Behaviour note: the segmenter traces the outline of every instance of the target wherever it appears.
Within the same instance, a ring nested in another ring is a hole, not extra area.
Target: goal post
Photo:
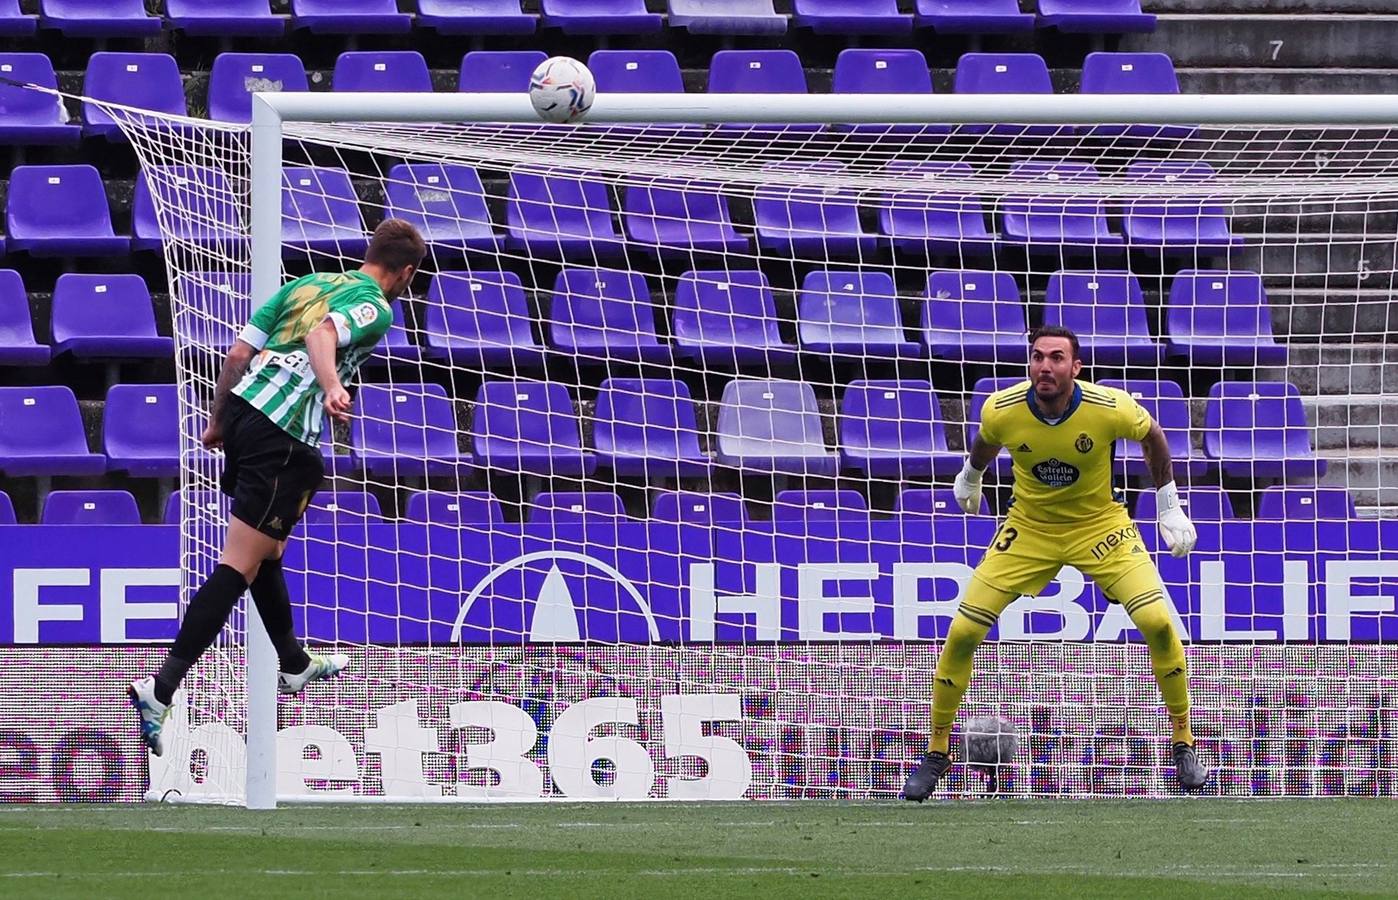
[[[1358,95],[599,95],[582,125],[543,126],[525,94],[255,94],[250,127],[116,111],[148,178],[170,275],[184,428],[182,493],[193,499],[215,489],[220,461],[196,445],[228,333],[292,274],[359,265],[365,230],[395,209],[431,226],[425,268],[355,402],[356,427],[333,435],[327,489],[372,509],[339,508],[299,529],[287,562],[299,633],[352,656],[346,678],[289,700],[276,696],[276,658],[254,614],[238,616],[184,689],[170,760],[152,760],[152,794],[244,804],[575,799],[893,798],[928,729],[932,666],[966,580],[1006,509],[1008,470],[992,483],[987,513],[963,517],[943,499],[991,383],[1023,375],[1026,329],[1044,321],[1083,322],[1091,329],[1089,377],[1134,391],[1159,417],[1183,415],[1176,475],[1199,505],[1200,550],[1187,562],[1156,554],[1192,666],[1196,728],[1224,796],[1391,794],[1398,791],[1396,521],[1391,453],[1398,404],[1379,293],[1398,275],[1398,97]],[[990,779],[958,763],[949,790],[974,795],[988,783],[1013,796],[1169,796],[1165,741],[1168,730],[1144,649],[1120,608],[1069,568],[1041,598],[1014,603],[981,651],[957,730],[973,716],[1003,716],[1019,730],[1020,757]],[[225,505],[186,501],[181,525],[186,599],[212,566]],[[1339,488],[1358,509],[1344,514],[1259,516],[1281,485]],[[1140,457],[1121,447],[1113,465],[1148,545],[1159,550]],[[1189,331],[1189,305],[1229,307],[1216,334]],[[1252,439],[1227,416],[1258,410]],[[1300,432],[1309,447],[1272,453]],[[214,188],[178,166],[215,172]]]

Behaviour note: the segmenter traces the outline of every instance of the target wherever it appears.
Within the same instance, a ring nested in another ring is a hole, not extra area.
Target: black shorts
[[[221,481],[221,491],[233,498],[232,516],[278,541],[286,540],[321,484],[324,476],[324,461],[318,449],[293,438],[238,395],[229,395],[222,413],[223,445],[226,461]]]

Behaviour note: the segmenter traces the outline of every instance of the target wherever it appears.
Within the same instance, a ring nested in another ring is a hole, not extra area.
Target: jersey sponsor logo
[[[1027,453],[1032,452],[1030,446],[1026,443],[1022,443],[1013,451],[1019,453]]]
[[[1100,560],[1121,546],[1139,539],[1139,533],[1135,525],[1129,525],[1116,530],[1102,538],[1093,546],[1092,551],[1094,559]]]
[[[373,303],[365,302],[355,307],[350,310],[350,315],[356,325],[362,328],[367,327],[375,321],[379,314],[379,310]]]
[[[1034,464],[1031,470],[1034,475],[1041,483],[1054,488],[1066,487],[1077,482],[1081,474],[1079,469],[1075,466],[1054,458]]]
[[[273,517],[267,524],[268,529],[277,530],[282,529],[283,525],[282,519],[279,517]]]
[[[1093,448],[1094,443],[1089,435],[1084,432],[1079,434],[1074,445],[1078,452],[1084,454],[1088,453]]]

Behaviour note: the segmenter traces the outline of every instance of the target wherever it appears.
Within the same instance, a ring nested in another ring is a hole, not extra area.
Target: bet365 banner
[[[711,528],[645,523],[469,528],[387,524],[305,527],[289,549],[287,565],[300,633],[314,643],[401,645],[417,643],[512,646],[579,641],[632,644],[795,641],[852,642],[943,638],[967,582],[996,526],[991,519],[949,517],[810,524],[793,533],[766,524]],[[1347,523],[1261,522],[1201,523],[1198,550],[1185,560],[1155,554],[1183,635],[1193,642],[1398,642],[1398,521],[1356,521]],[[0,646],[145,643],[172,640],[178,622],[179,530],[164,526],[114,527],[0,526]],[[1115,643],[1134,638],[1127,615],[1074,569],[1066,568],[1043,595],[1013,603],[1000,620],[992,639]],[[1156,547],[1155,528],[1141,527],[1147,546]]]

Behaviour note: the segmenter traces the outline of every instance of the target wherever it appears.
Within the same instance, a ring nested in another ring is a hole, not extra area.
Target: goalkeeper
[[[1072,565],[1093,578],[1110,601],[1122,604],[1149,648],[1153,671],[1171,721],[1172,755],[1178,779],[1187,790],[1202,786],[1208,773],[1196,756],[1189,718],[1190,706],[1185,655],[1167,608],[1168,600],[1157,570],[1122,502],[1112,493],[1111,472],[1115,439],[1139,441],[1156,487],[1159,527],[1172,556],[1183,557],[1192,550],[1198,536],[1179,503],[1167,440],[1159,425],[1125,392],[1075,380],[1082,368],[1077,337],[1065,327],[1042,327],[1030,336],[1029,381],[993,394],[983,407],[981,427],[953,490],[958,504],[969,514],[980,510],[983,472],[1005,446],[1013,461],[1014,481],[1012,507],[971,578],[941,652],[934,678],[930,746],[903,789],[906,800],[927,800],[949,768],[950,731],[971,675],[973,654],[1002,611],[1018,596],[1039,594],[1064,565]]]
[[[157,674],[134,681],[127,692],[140,717],[142,739],[157,757],[164,752],[162,730],[175,691],[188,670],[217,637],[238,598],[248,589],[279,657],[279,692],[296,693],[309,682],[337,676],[348,662],[344,655],[308,656],[296,638],[282,560],[288,538],[324,478],[324,465],[319,446],[325,416],[348,422],[352,401],[345,387],[394,321],[390,302],[407,289],[427,249],[413,225],[390,218],[375,230],[360,269],[345,273],[313,273],[290,282],[255,312],[227,355],[218,380],[203,443],[207,449],[222,448],[226,459],[220,488],[232,497],[231,516],[219,564],[192,598],[171,649]]]

